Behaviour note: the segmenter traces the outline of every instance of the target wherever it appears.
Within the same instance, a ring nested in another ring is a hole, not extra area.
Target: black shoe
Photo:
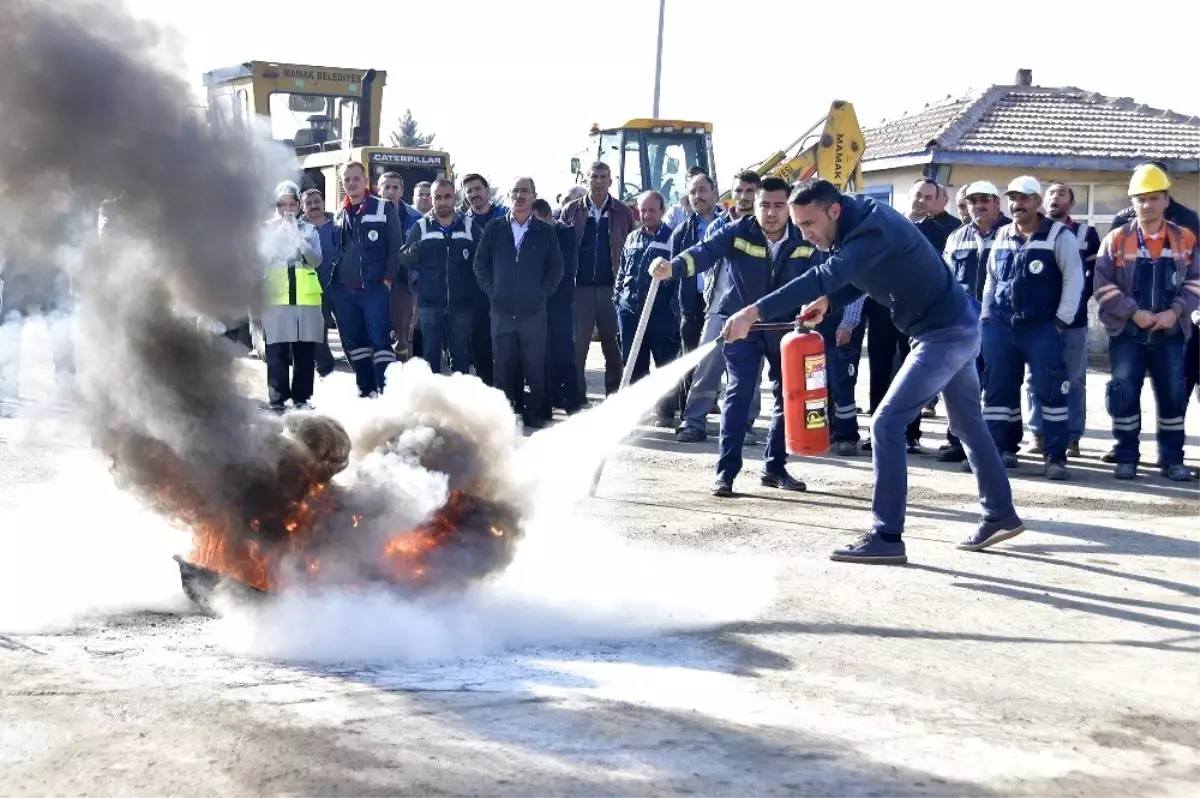
[[[806,490],[805,483],[790,476],[786,471],[776,473],[774,472],[763,472],[760,477],[760,481],[763,486],[776,488],[789,491],[802,492]]]
[[[960,446],[951,446],[938,452],[935,459],[940,462],[954,463],[963,462],[966,460],[965,450]]]
[[[901,541],[891,542],[885,541],[875,533],[866,533],[847,545],[834,550],[829,557],[834,561],[870,564],[888,564],[901,565],[907,562],[905,544]]]
[[[543,429],[546,425],[542,419],[529,418],[524,420],[523,424],[526,429]]]
[[[687,443],[702,442],[706,440],[706,432],[691,426],[682,426],[677,429],[675,435],[677,441]]]
[[[906,444],[906,451],[908,454],[917,455],[925,453],[918,441],[908,441]]]
[[[860,445],[860,449],[865,452],[872,452],[872,443],[869,439],[863,441]]]
[[[833,442],[831,449],[835,455],[847,457],[852,456],[857,456],[858,448],[855,442],[843,440]]]
[[[981,551],[991,546],[1021,534],[1025,528],[1020,518],[1014,515],[1012,518],[1001,521],[982,521],[972,537],[957,544],[956,548],[971,551]]]
[[[713,496],[718,497],[731,497],[734,495],[731,483],[721,479],[717,479],[714,483],[711,491]]]
[[[1116,463],[1116,448],[1115,446],[1101,456],[1101,462],[1111,464]]]

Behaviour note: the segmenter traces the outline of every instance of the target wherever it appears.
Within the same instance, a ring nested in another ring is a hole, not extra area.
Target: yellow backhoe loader
[[[441,151],[381,146],[379,112],[387,73],[383,71],[250,61],[204,73],[210,125],[232,128],[247,126],[253,117],[264,118],[272,137],[293,147],[303,167],[302,189],[320,188],[330,209],[340,206],[343,197],[336,170],[350,160],[360,162],[367,170],[370,191],[375,189],[380,175],[393,170],[404,177],[405,200],[411,203],[415,184],[445,176],[452,178],[449,153]]]
[[[862,187],[861,163],[865,149],[864,138],[851,102],[837,100],[832,103],[828,114],[814,124],[788,146],[751,168],[761,176],[777,176],[789,182],[808,179],[817,176],[828,180],[843,191]],[[722,201],[728,203],[731,194],[727,191],[722,196]],[[817,128],[821,128],[820,136],[812,141]]]

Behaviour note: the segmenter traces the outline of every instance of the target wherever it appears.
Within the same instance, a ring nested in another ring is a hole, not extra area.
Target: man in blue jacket
[[[976,477],[984,516],[976,533],[958,547],[976,552],[1019,534],[1025,529],[1013,506],[1008,478],[982,416],[975,359],[980,345],[978,306],[961,288],[927,239],[901,214],[868,198],[845,197],[830,181],[819,180],[798,186],[791,196],[791,219],[810,243],[831,253],[827,259],[731,317],[725,327],[726,341],[737,342],[748,337],[755,321],[783,316],[799,305],[810,322],[865,295],[890,308],[895,325],[913,340],[912,352],[898,372],[872,420],[874,480],[873,495],[874,529],[845,547],[834,551],[830,559],[852,562],[900,564],[907,561],[902,537],[907,495],[905,427],[939,391],[945,401],[950,426],[961,439]]]
[[[357,162],[349,162],[340,169],[345,199],[334,220],[333,239],[335,256],[320,267],[321,288],[332,293],[343,348],[355,372],[360,397],[372,397],[383,391],[385,369],[397,359],[391,344],[390,290],[400,273],[399,253],[404,240],[403,229],[392,204],[368,194],[365,168]]]
[[[573,228],[553,218],[553,210],[546,200],[539,198],[532,204],[534,216],[555,228],[563,258],[564,268],[558,287],[547,302],[547,337],[546,354],[547,400],[543,417],[549,421],[554,407],[562,408],[569,416],[578,412],[581,406],[578,388],[575,361],[573,304],[578,263],[578,251]]]
[[[434,209],[410,229],[400,260],[406,269],[417,300],[419,322],[423,332],[421,356],[435,373],[440,373],[443,349],[448,343],[451,371],[458,373],[470,373],[470,346],[473,298],[478,285],[472,268],[480,231],[472,222],[454,211],[455,193],[453,182],[443,177],[432,184]]]
[[[514,409],[522,408],[526,428],[544,427],[546,395],[545,358],[547,327],[547,302],[559,286],[563,270],[562,254],[555,228],[532,216],[532,204],[536,196],[533,178],[521,177],[516,180],[510,193],[511,209],[507,217],[492,220],[484,230],[477,249],[474,270],[480,287],[490,301],[494,374],[498,388],[502,387]],[[523,402],[522,375],[529,388],[529,402]]]
[[[627,369],[632,352],[631,348],[652,280],[648,270],[649,263],[657,257],[670,257],[672,229],[661,221],[666,207],[664,197],[658,191],[647,191],[638,200],[640,226],[631,232],[625,241],[616,278],[613,299],[616,307],[622,365]],[[651,357],[657,369],[677,358],[680,349],[678,295],[673,280],[661,286],[656,295],[630,379],[636,381],[649,373]],[[674,427],[673,419],[677,398],[672,394],[662,398],[658,404],[658,426]]]
[[[670,259],[656,258],[649,268],[656,279],[686,279],[709,270],[721,259],[726,260],[727,278],[712,297],[720,315],[732,316],[809,269],[816,252],[802,241],[800,233],[788,220],[788,184],[778,177],[763,178],[756,193],[755,213],[725,227],[713,236]],[[761,475],[761,485],[794,491],[806,490],[805,483],[790,476],[785,468],[787,454],[784,440],[780,351],[783,332],[750,332],[748,324],[744,333],[723,346],[728,382],[721,420],[720,453],[712,495],[724,497],[733,496],[733,481],[742,468],[742,448],[752,393],[758,391],[762,359],[766,357],[775,400]],[[762,318],[773,320],[789,320],[797,305],[778,306]]]

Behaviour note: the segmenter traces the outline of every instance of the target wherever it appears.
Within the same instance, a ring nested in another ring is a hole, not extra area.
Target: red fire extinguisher
[[[817,455],[827,453],[830,448],[829,422],[827,409],[828,383],[825,345],[823,337],[815,331],[806,331],[801,325],[802,320],[798,318],[793,330],[781,340],[781,359],[784,423],[787,453],[795,455]]]

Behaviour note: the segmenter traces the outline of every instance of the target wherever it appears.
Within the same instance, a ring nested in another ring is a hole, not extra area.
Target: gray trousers
[[[580,400],[586,400],[585,368],[593,330],[597,328],[605,363],[605,394],[615,393],[619,389],[622,375],[622,362],[619,344],[616,309],[613,300],[613,286],[577,286],[575,290],[574,311],[575,356]]]
[[[706,430],[706,416],[716,401],[720,388],[721,380],[725,373],[725,361],[720,344],[703,358],[696,366],[683,415],[683,424],[702,431]],[[726,320],[724,316],[711,314],[706,316],[700,339],[701,346],[713,341],[719,337]],[[761,409],[761,388],[752,393],[749,415],[751,423],[759,416]],[[761,375],[762,364],[761,360],[757,372]]]

